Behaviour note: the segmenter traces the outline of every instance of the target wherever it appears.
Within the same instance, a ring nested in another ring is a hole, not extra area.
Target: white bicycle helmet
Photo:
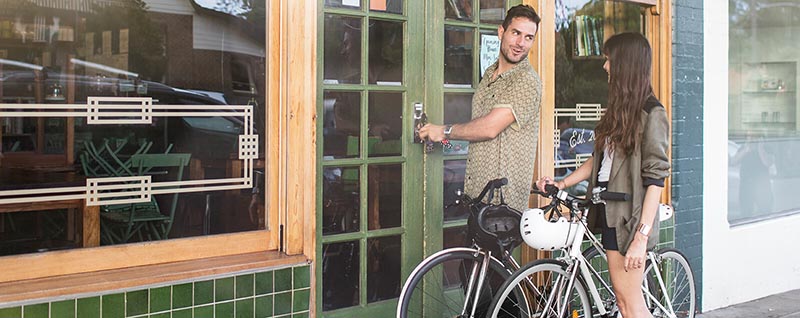
[[[546,220],[543,209],[536,208],[529,209],[524,212],[520,222],[520,230],[522,237],[526,244],[536,249],[546,251],[552,251],[565,248],[572,243],[578,230],[579,222],[569,222],[565,217],[559,217],[557,221],[553,222]]]

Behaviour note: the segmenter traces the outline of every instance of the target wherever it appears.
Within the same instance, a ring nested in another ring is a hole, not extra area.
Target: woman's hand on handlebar
[[[566,186],[563,180],[554,180],[550,177],[549,176],[545,176],[536,181],[536,187],[541,190],[539,191],[544,191],[546,185],[551,184],[555,186],[560,190],[564,189]]]

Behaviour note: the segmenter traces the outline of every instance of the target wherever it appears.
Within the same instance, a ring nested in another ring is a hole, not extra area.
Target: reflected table
[[[24,212],[29,211],[44,211],[62,209],[72,209],[78,212],[78,221],[73,213],[67,213],[67,227],[68,237],[74,237],[75,222],[80,222],[82,229],[79,238],[79,246],[86,247],[100,246],[100,238],[99,206],[86,206],[86,199],[66,199],[42,202],[29,202],[5,204],[0,204],[0,213]],[[21,190],[29,190],[68,187],[80,187],[86,185],[85,177],[77,174],[72,171],[55,171],[0,167],[0,191]]]

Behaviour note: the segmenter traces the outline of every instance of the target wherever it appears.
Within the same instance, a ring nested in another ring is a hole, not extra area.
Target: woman
[[[606,205],[595,205],[589,215],[589,222],[594,231],[602,234],[602,241],[608,255],[609,271],[621,314],[626,318],[652,317],[645,305],[641,287],[647,250],[654,248],[658,240],[658,223],[656,215],[665,179],[669,174],[670,165],[667,154],[669,126],[665,109],[653,95],[651,84],[651,70],[652,54],[648,41],[639,33],[623,33],[609,37],[604,46],[605,63],[603,67],[608,74],[609,96],[607,111],[596,127],[596,137],[592,157],[581,165],[576,171],[561,180],[555,181],[546,176],[537,181],[537,186],[542,190],[546,184],[553,184],[562,189],[572,186],[583,180],[589,179],[591,189],[597,186],[606,187],[609,191],[631,194],[631,201],[608,201]]]

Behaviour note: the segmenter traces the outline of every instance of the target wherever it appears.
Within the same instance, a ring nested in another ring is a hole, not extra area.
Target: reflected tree
[[[95,32],[112,31],[117,32],[124,29],[129,29],[128,70],[139,74],[141,79],[157,81],[162,82],[166,70],[165,39],[163,31],[160,26],[150,19],[147,13],[147,4],[142,0],[122,0],[113,5],[109,5],[102,3],[95,3],[94,9],[96,16],[91,19],[87,19],[87,32]]]

